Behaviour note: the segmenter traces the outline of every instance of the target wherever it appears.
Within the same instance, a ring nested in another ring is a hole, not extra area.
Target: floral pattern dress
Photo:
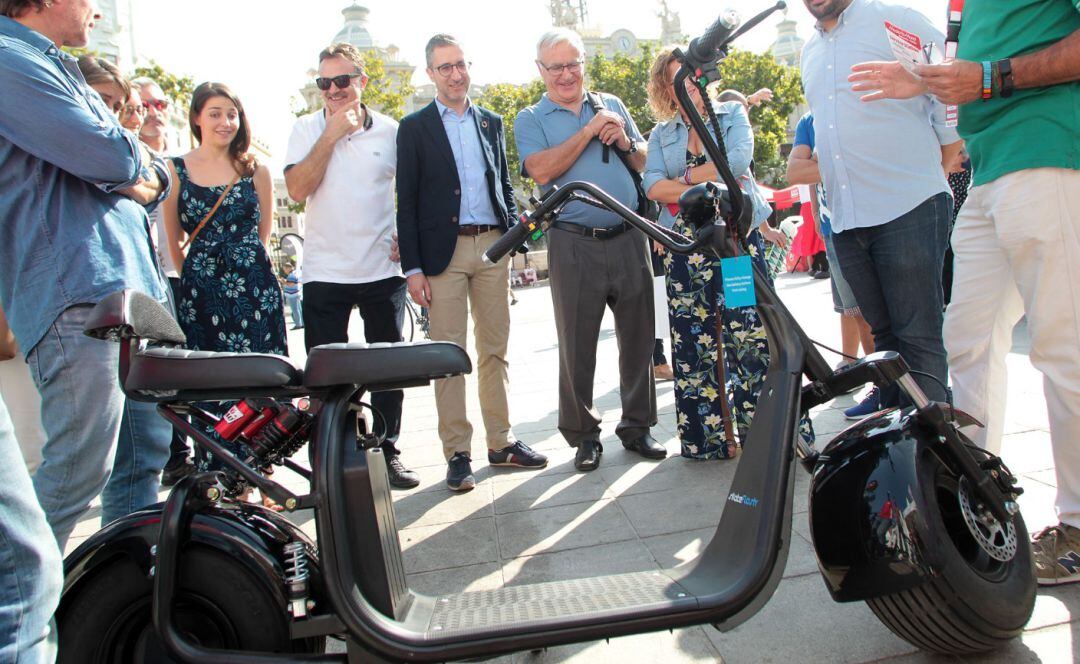
[[[180,300],[178,304],[179,322],[187,337],[187,348],[212,351],[259,352],[288,355],[282,294],[265,249],[258,235],[259,203],[252,178],[244,177],[237,182],[212,218],[199,233],[191,244],[181,272]],[[192,182],[182,158],[173,159],[179,179],[178,213],[181,227],[187,233],[192,233],[219,198],[226,186],[204,187]]]
[[[664,258],[669,315],[672,339],[672,363],[675,375],[677,427],[683,457],[698,459],[727,459],[737,455],[739,449],[725,441],[721,399],[727,398],[739,445],[745,443],[757,400],[769,363],[767,336],[755,308],[749,307],[731,309],[725,308],[720,259],[710,254],[699,253],[680,255],[667,252]],[[755,229],[748,238],[750,256],[755,267],[767,275],[763,239]],[[727,384],[722,386],[718,367],[717,320],[718,310],[727,372]],[[800,434],[807,443],[813,445],[814,437],[808,416],[800,424]],[[692,230],[678,214],[673,229],[692,239]],[[696,156],[687,152],[687,166],[699,166],[707,160],[704,155]]]

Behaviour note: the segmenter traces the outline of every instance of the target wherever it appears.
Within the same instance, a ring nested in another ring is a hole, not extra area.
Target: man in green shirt
[[[1053,585],[1080,581],[1080,0],[968,0],[963,4],[956,58],[941,65],[916,66],[914,76],[896,62],[866,62],[852,67],[852,90],[866,92],[863,100],[902,99],[929,92],[945,103],[959,105],[959,130],[973,161],[973,185],[958,218],[952,239],[956,259],[953,298],[946,314],[944,333],[956,403],[988,426],[971,437],[994,453],[1000,450],[1005,404],[1006,360],[1014,325],[1026,314],[1031,338],[1030,360],[1043,374],[1058,485],[1057,508],[1060,523],[1033,536],[1039,584]]]

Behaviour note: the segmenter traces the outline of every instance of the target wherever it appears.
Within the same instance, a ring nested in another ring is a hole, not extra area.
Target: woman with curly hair
[[[726,439],[723,401],[727,398],[739,441],[744,444],[768,364],[768,348],[764,330],[754,307],[725,307],[719,258],[708,252],[688,255],[667,254],[664,259],[667,282],[667,302],[672,338],[672,363],[675,379],[677,426],[683,457],[698,459],[727,459],[737,456],[740,444]],[[651,133],[643,182],[648,197],[662,204],[660,223],[692,238],[692,233],[675,206],[684,191],[699,183],[719,180],[718,170],[705,153],[703,143],[675,101],[674,78],[680,66],[670,47],[660,52],[651,69],[648,87],[650,105],[658,123]],[[713,104],[731,170],[753,203],[753,223],[747,240],[752,261],[766,274],[763,238],[784,243],[765,222],[770,208],[757,186],[750,168],[755,141],[747,113],[740,101],[717,103],[703,97],[689,79],[686,88],[698,113],[705,113],[705,103]],[[805,440],[814,442],[808,418],[800,426]],[[719,363],[721,346],[726,379]]]

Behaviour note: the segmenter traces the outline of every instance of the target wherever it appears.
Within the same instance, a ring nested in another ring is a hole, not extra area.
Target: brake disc
[[[985,506],[972,500],[966,478],[961,478],[957,492],[963,518],[971,534],[982,549],[992,558],[1001,562],[1008,562],[1017,554],[1018,546],[1015,526],[1012,522],[1002,525]]]

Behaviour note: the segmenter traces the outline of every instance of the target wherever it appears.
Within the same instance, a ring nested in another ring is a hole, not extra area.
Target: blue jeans
[[[4,403],[0,399],[0,468],[4,469],[3,479],[0,483],[0,662],[52,663],[56,653],[56,633],[51,624],[52,615],[58,603],[62,584],[62,559],[44,514],[33,494],[33,487],[15,438],[13,428]]]
[[[885,224],[867,228],[848,229],[832,236],[841,271],[852,290],[862,315],[872,329],[876,351],[898,351],[913,370],[924,372],[937,378],[941,384],[924,376],[913,376],[931,400],[945,401],[948,369],[942,334],[943,312],[942,268],[952,211],[951,198],[943,192],[928,199],[909,212]],[[894,386],[882,393],[883,407],[899,404],[899,390]]]
[[[41,415],[47,439],[42,452],[43,460],[33,479],[35,491],[59,545],[62,550],[78,520],[88,509],[91,502],[103,489],[112,469],[125,399],[118,382],[119,344],[86,337],[82,331],[92,305],[77,305],[67,309],[53,322],[42,339],[28,354],[27,360],[42,400]]]
[[[304,327],[304,322],[302,312],[302,298],[298,295],[285,295],[285,299],[290,308],[291,317],[294,327]]]
[[[126,399],[114,461],[112,473],[101,495],[102,503],[102,526],[144,507],[157,503],[161,471],[170,457],[172,426],[156,412],[156,404]]]

